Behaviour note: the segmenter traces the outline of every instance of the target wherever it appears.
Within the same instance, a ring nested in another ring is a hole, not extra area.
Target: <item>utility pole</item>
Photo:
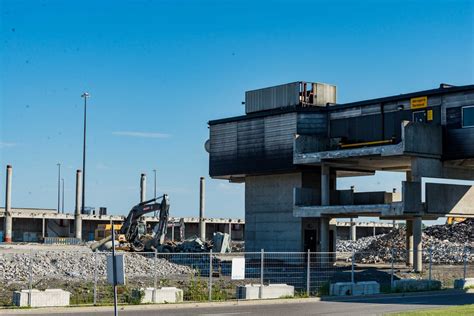
[[[153,169],[154,175],[154,197],[152,198],[156,198],[157,194],[157,173],[156,175],[157,170],[155,169]],[[158,216],[157,215],[157,211],[154,212],[154,217]]]
[[[61,178],[62,186],[62,208],[61,206],[62,210],[63,215],[64,213],[64,202],[65,204],[64,199],[64,178]]]
[[[60,213],[60,209],[61,195],[61,163],[57,163],[58,169],[58,179],[57,184],[58,188],[57,197],[57,212]]]
[[[85,203],[85,177],[86,171],[85,167],[86,153],[86,130],[87,122],[86,124],[87,114],[87,98],[91,97],[90,96],[89,93],[85,92],[80,96],[84,98],[84,117],[83,138],[83,158],[82,179],[82,194],[81,213],[84,213]]]

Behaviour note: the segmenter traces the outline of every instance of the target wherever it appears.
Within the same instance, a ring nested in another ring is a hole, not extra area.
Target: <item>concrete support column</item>
[[[408,219],[406,221],[406,240],[407,258],[407,262],[406,262],[408,266],[413,266],[413,247],[414,243],[413,234],[413,221]]]
[[[200,239],[205,241],[206,237],[206,225],[204,217],[205,207],[205,179],[204,177],[200,177],[200,192],[199,213],[199,225]]]
[[[322,206],[326,206],[330,204],[330,170],[329,166],[328,166],[323,163],[322,165],[321,163],[321,204]]]
[[[373,236],[376,236],[376,228],[374,223],[373,230]]]
[[[42,239],[44,240],[46,233],[46,219],[44,218],[42,218]]]
[[[329,223],[330,219],[327,217],[321,217],[320,220],[320,252],[329,252]]]
[[[141,174],[140,183],[140,202],[142,202],[146,201],[146,174],[144,173]]]
[[[414,264],[414,268],[415,272],[422,272],[422,218],[420,217],[415,217],[413,221],[413,234],[414,252],[413,256]]]
[[[12,223],[11,200],[11,196],[12,174],[12,167],[11,165],[7,165],[6,176],[6,185],[5,208],[4,231],[5,235],[4,236],[4,242],[8,243],[12,242]]]
[[[356,228],[357,230],[356,224],[351,217],[350,226],[350,240],[352,241],[356,241],[357,237],[356,232]]]
[[[228,230],[229,238],[231,241],[232,237],[232,223],[229,223],[228,226]]]
[[[82,205],[82,174],[81,170],[77,170],[76,173],[76,195],[75,216],[75,238],[82,240],[82,217],[81,213]]]

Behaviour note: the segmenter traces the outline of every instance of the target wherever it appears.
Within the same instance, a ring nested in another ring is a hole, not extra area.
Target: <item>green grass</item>
[[[436,309],[422,310],[406,312],[401,313],[387,314],[385,315],[396,316],[438,316],[461,315],[474,315],[474,304],[470,305],[465,305],[453,307],[442,308]]]

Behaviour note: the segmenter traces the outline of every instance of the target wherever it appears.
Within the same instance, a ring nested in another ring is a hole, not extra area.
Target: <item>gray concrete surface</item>
[[[440,292],[407,296],[405,297],[400,296],[350,299],[335,301],[319,301],[315,299],[300,299],[274,300],[262,302],[236,302],[171,305],[153,305],[120,307],[119,315],[181,315],[185,316],[198,315],[257,315],[261,316],[292,315],[382,315],[386,313],[420,309],[437,308],[468,304],[474,304],[474,294],[469,294],[457,291],[451,291],[444,293]],[[82,308],[27,310],[0,310],[0,314],[5,315],[38,314],[59,315],[110,315],[114,312],[112,307],[96,307],[94,308]]]

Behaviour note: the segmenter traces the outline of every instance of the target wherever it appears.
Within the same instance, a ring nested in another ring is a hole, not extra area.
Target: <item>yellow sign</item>
[[[428,110],[427,113],[427,121],[432,121],[433,119],[433,110]]]
[[[427,107],[427,97],[426,96],[422,97],[412,98],[410,101],[411,109],[416,109],[423,108]]]

